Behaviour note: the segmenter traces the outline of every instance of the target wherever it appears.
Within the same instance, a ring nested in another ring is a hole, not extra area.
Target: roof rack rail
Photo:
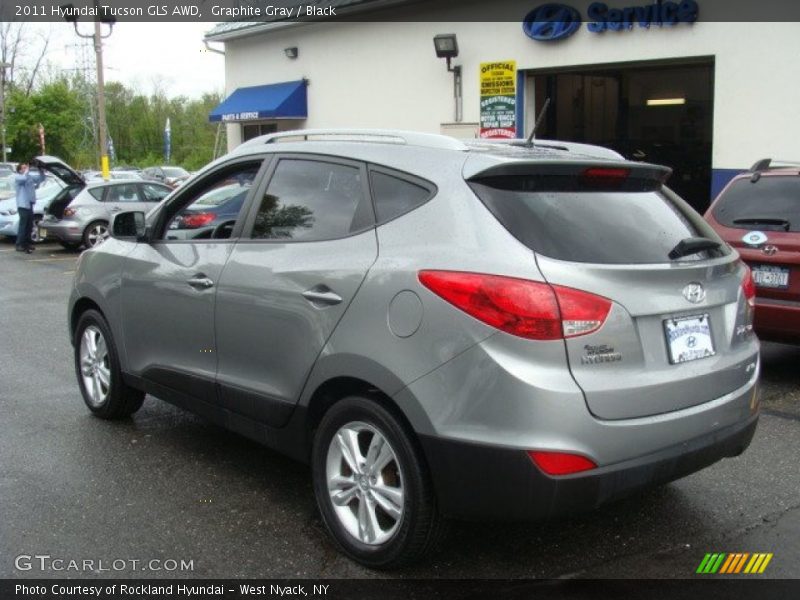
[[[369,142],[417,146],[429,148],[463,151],[468,149],[462,142],[454,138],[442,135],[399,130],[383,129],[304,129],[273,133],[257,137],[244,143],[239,147],[250,147],[263,144],[269,144],[284,141],[314,141]]]
[[[777,160],[769,158],[764,158],[753,164],[749,170],[750,172],[755,173],[772,169],[800,167],[800,162],[792,161]]]

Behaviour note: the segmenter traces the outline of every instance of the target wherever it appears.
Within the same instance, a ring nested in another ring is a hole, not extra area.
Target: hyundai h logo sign
[[[572,7],[560,4],[544,4],[531,11],[525,18],[523,22],[523,29],[526,35],[537,41],[554,41],[569,37],[580,27],[582,20],[580,13]]]
[[[602,33],[606,31],[629,31],[635,27],[646,28],[653,26],[670,27],[680,23],[692,24],[698,20],[699,8],[697,0],[654,0],[650,3],[634,6],[614,7],[602,2],[592,2],[587,9],[587,30],[594,33]],[[567,38],[576,32],[581,26],[583,18],[578,10],[568,5],[552,3],[548,3],[536,7],[527,14],[523,22],[523,29],[526,35],[537,41],[548,42]]]

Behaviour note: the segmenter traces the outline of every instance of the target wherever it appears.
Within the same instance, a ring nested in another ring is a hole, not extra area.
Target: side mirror
[[[111,231],[114,238],[133,241],[146,241],[146,229],[145,216],[144,212],[138,211],[121,212],[113,216],[111,224]]]

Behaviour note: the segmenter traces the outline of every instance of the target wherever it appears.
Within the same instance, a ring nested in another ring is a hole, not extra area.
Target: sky
[[[104,70],[106,82],[118,81],[131,86],[142,92],[152,93],[159,85],[170,98],[182,95],[195,98],[206,92],[224,93],[224,56],[207,51],[202,41],[204,32],[213,27],[214,23],[123,23],[115,24],[111,37],[104,39]],[[50,47],[48,58],[57,68],[72,69],[81,64],[79,44],[82,40],[76,35],[70,23],[48,23],[29,26],[39,27],[50,35]],[[93,24],[79,22],[80,33],[89,34],[93,32]],[[93,58],[93,51],[90,44],[87,49],[88,57]],[[103,32],[107,32],[107,27],[103,25]]]

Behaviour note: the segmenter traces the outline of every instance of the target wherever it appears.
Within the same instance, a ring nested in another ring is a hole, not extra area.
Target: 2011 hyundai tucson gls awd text
[[[624,161],[613,151],[578,144],[461,142],[441,136],[391,131],[305,131],[254,138],[204,169],[149,213],[119,213],[112,222],[113,238],[81,255],[68,308],[77,379],[90,411],[109,420],[134,414],[148,392],[310,464],[314,491],[324,523],[341,550],[364,565],[385,569],[419,558],[435,544],[444,518],[540,518],[596,506],[646,486],[667,482],[744,451],[753,436],[758,418],[759,343],[752,331],[754,288],[748,269],[702,218],[665,186],[668,168]],[[170,239],[176,222],[220,189],[247,191],[237,214],[195,238]]]

